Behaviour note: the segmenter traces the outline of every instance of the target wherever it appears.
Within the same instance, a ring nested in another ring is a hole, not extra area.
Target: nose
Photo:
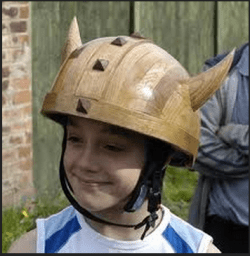
[[[82,148],[82,149],[79,155],[78,156],[77,161],[79,169],[86,172],[99,172],[100,168],[98,158],[98,154],[97,152],[92,145],[88,144]]]

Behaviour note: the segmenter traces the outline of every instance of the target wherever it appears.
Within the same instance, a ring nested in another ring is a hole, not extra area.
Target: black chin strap
[[[110,225],[118,226],[126,228],[133,228],[136,230],[140,228],[146,224],[145,229],[141,237],[141,240],[143,240],[146,234],[150,227],[154,227],[155,226],[155,222],[158,218],[156,211],[151,212],[149,216],[148,216],[141,222],[137,224],[133,224],[129,225],[114,223],[101,219],[95,216],[86,210],[87,209],[82,208],[74,198],[71,193],[69,189],[69,183],[64,172],[64,168],[60,168],[60,179],[63,191],[70,202],[75,209],[86,217],[94,221],[105,224]]]
[[[99,218],[90,213],[86,209],[82,208],[72,195],[73,191],[72,187],[71,187],[69,182],[65,173],[63,162],[63,158],[66,147],[66,128],[64,128],[64,136],[62,150],[62,154],[60,164],[60,170],[59,172],[61,185],[64,193],[69,201],[76,210],[86,217],[94,221],[105,224],[110,225],[118,226],[126,228],[133,228],[136,230],[146,225],[144,231],[141,237],[142,241],[150,227],[155,227],[155,223],[158,218],[158,214],[155,212],[159,209],[161,202],[161,186],[162,178],[164,174],[166,166],[159,168],[151,168],[152,179],[150,188],[148,191],[147,196],[149,201],[148,204],[148,210],[150,214],[144,220],[137,224],[133,224],[129,225],[113,223]],[[71,194],[70,189],[72,192]]]

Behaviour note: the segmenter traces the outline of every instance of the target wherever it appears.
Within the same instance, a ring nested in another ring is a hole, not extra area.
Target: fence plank
[[[59,149],[60,141],[60,132],[55,124],[41,116],[39,113],[42,104],[42,100],[46,92],[50,87],[50,83],[53,81],[55,73],[59,67],[60,56],[58,51],[58,45],[60,45],[60,37],[59,18],[58,14],[59,10],[59,2],[52,1],[50,2],[32,2],[32,74],[33,108],[33,157],[34,183],[39,192],[49,190],[54,191],[52,190],[58,186],[58,163],[60,155]]]
[[[89,1],[87,2],[77,2],[77,14],[81,35],[82,41],[83,43],[93,39],[97,37],[111,36],[124,35],[129,35],[130,17],[129,14],[129,2],[112,1],[108,1],[94,2]]]
[[[60,37],[61,47],[63,47],[67,34],[70,24],[77,12],[77,2],[75,1],[60,1],[60,8],[59,12],[60,18]],[[57,49],[57,51],[60,53],[58,50],[62,50],[61,49]]]
[[[91,39],[101,36],[108,36],[124,34],[129,35],[129,2],[101,2],[69,1],[47,1],[43,2],[35,1],[31,3],[32,12],[32,75],[33,97],[33,143],[34,153],[33,157],[34,181],[35,186],[41,194],[45,191],[56,192],[59,186],[58,171],[61,152],[62,130],[60,126],[42,116],[39,112],[45,95],[51,87],[53,81],[59,69],[61,57],[61,49],[65,41],[68,29],[74,15],[77,15],[81,35],[83,43]]]
[[[217,39],[218,47],[218,53],[231,50],[235,47],[238,47],[249,40],[249,1],[218,1],[218,41]]]
[[[213,28],[214,6],[214,2],[197,1],[199,2],[187,1],[183,2],[175,1],[157,1],[151,2],[135,2],[135,30],[140,31],[144,36],[152,38],[154,42],[166,50],[172,55],[191,73],[195,73],[199,72],[204,61],[209,57],[214,54],[214,32]]]

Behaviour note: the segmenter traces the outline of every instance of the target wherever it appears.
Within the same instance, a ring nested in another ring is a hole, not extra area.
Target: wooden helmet
[[[44,99],[41,113],[59,123],[62,116],[72,115],[96,120],[129,129],[148,136],[153,137],[171,144],[176,151],[184,153],[186,160],[183,166],[191,166],[197,154],[199,142],[200,122],[198,110],[220,86],[227,75],[234,56],[234,50],[219,63],[207,71],[191,77],[181,64],[167,52],[149,40],[138,36],[124,36],[99,38],[82,45],[77,21],[75,17],[71,24],[66,42],[62,52],[62,64],[51,89]]]

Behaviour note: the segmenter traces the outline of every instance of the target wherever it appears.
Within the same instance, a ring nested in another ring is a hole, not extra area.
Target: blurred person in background
[[[200,145],[197,159],[193,167],[200,174],[196,191],[191,205],[189,217],[189,222],[209,234],[214,238],[214,244],[220,249],[222,253],[245,253],[249,251],[248,243],[249,237],[249,148],[248,150],[249,142],[249,44],[248,42],[237,49],[231,69],[228,78],[216,93],[212,97],[201,109],[201,132]],[[204,70],[211,68],[228,54],[224,53],[211,58],[205,62]]]

